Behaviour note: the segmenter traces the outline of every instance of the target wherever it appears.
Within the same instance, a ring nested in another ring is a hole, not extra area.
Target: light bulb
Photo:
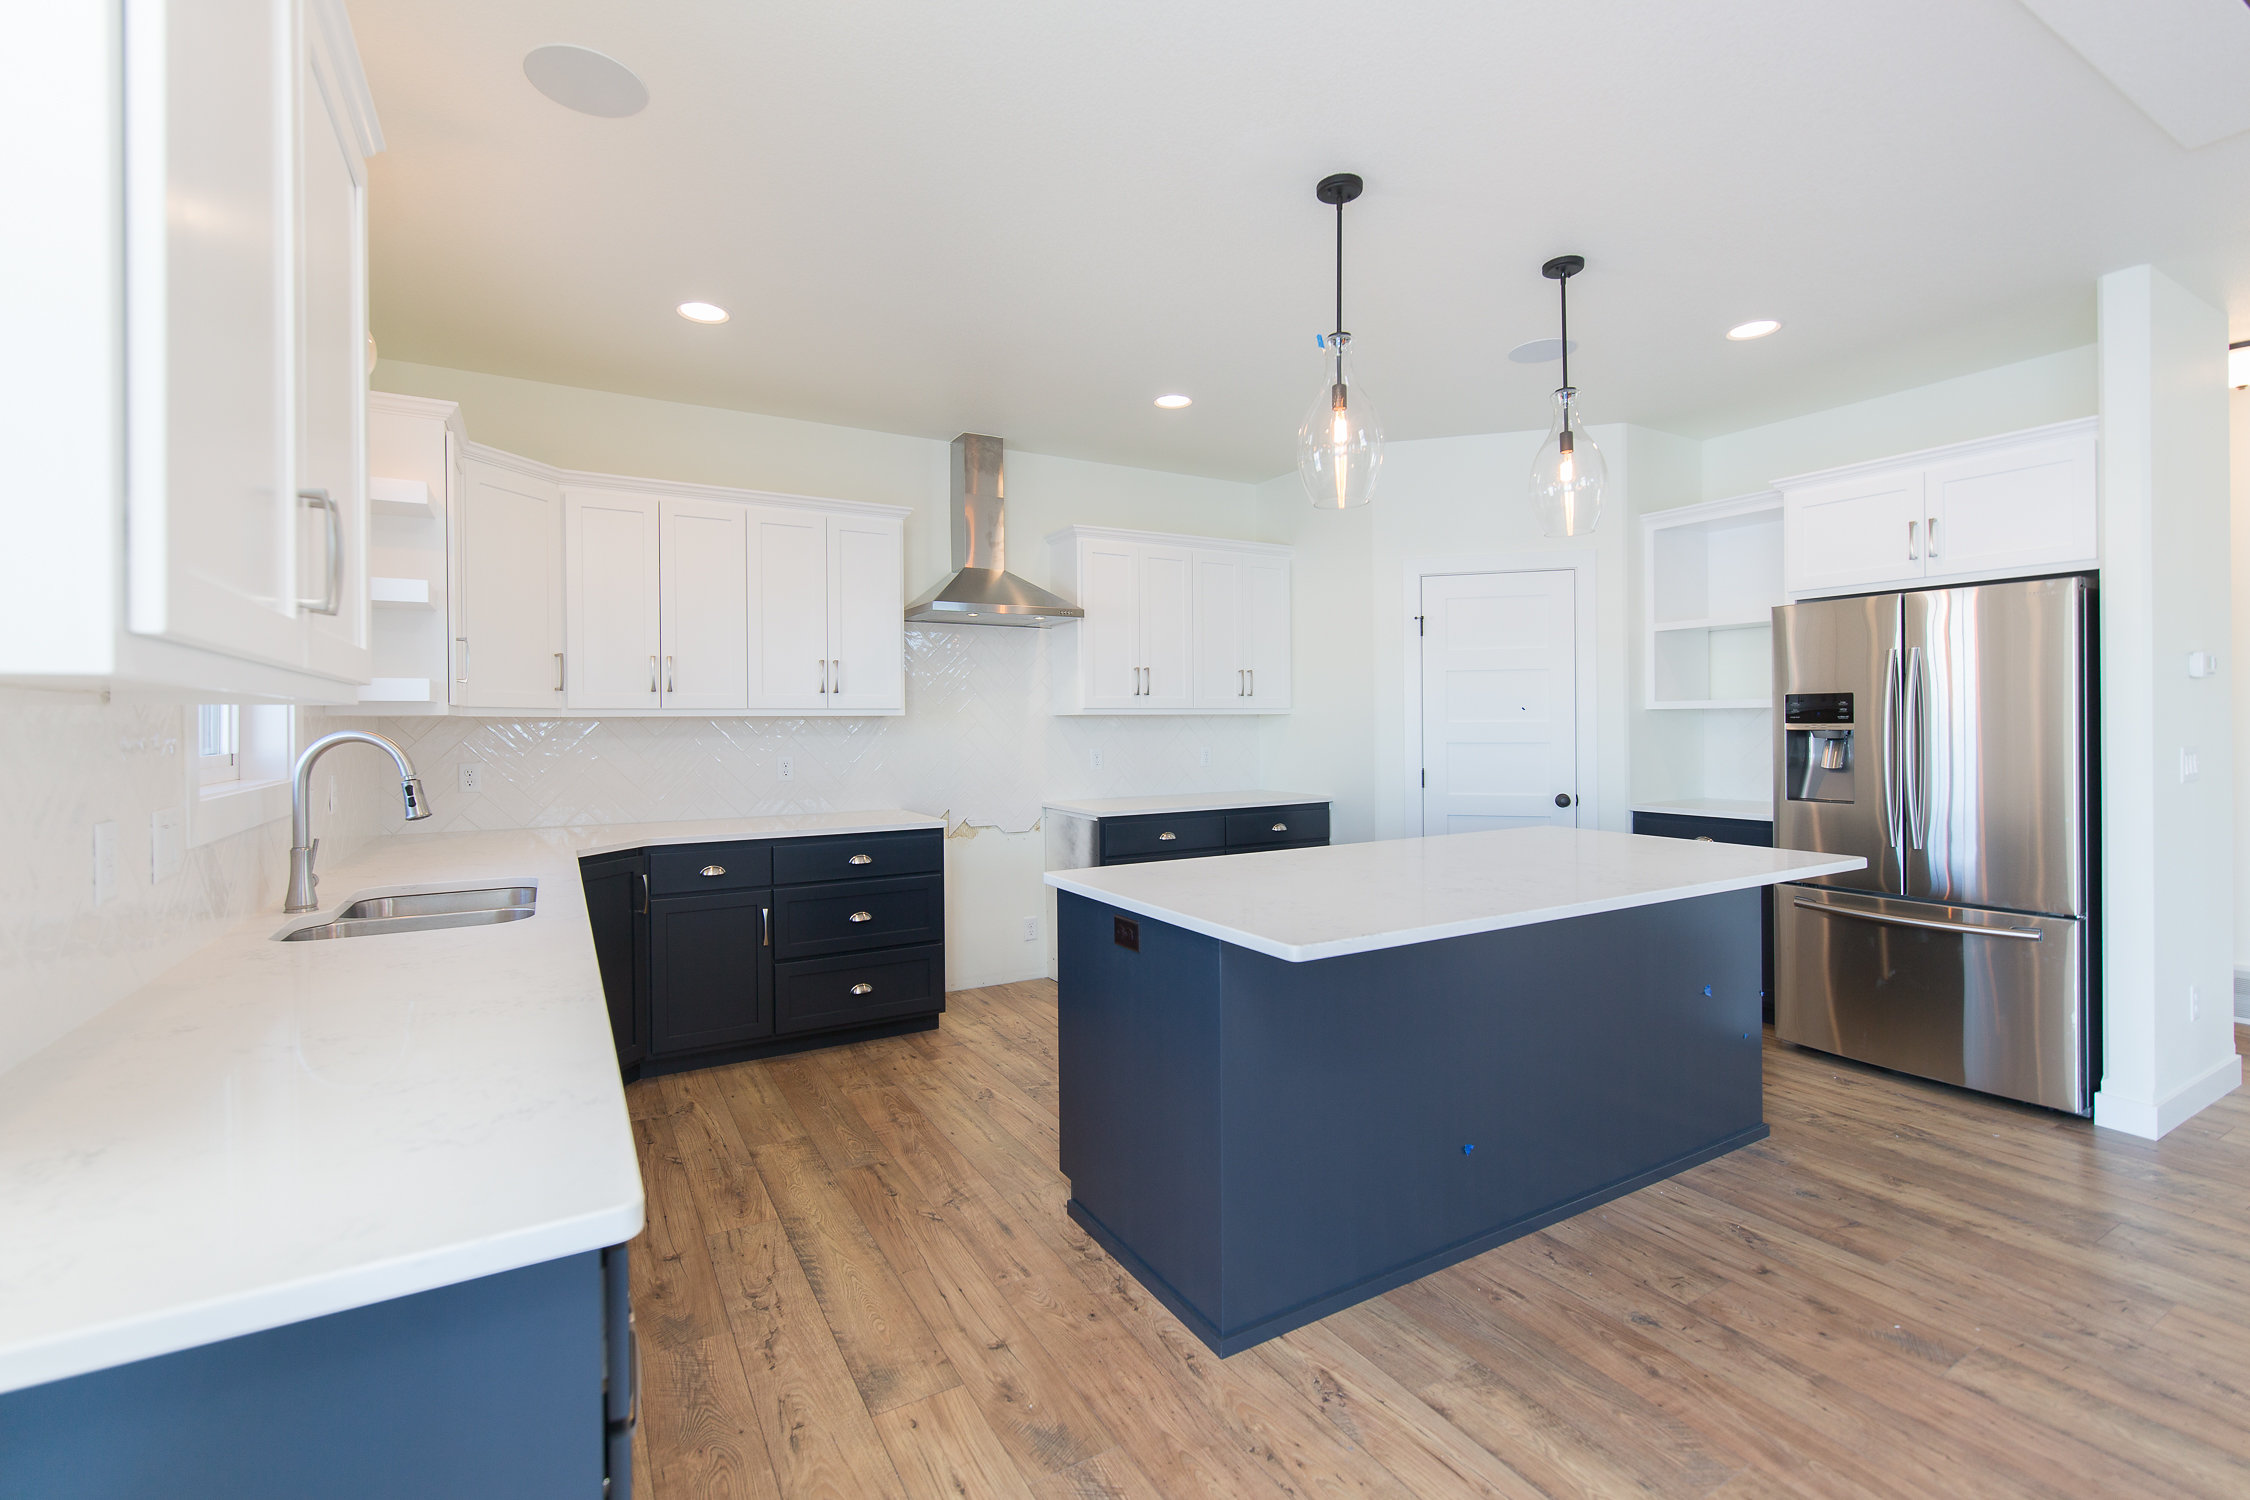
[[[1584,429],[1574,390],[1566,387],[1555,392],[1555,415],[1546,439],[1532,465],[1529,484],[1544,534],[1558,538],[1591,534],[1599,523],[1606,474],[1603,456]]]
[[[1298,439],[1298,467],[1310,501],[1316,508],[1343,509],[1368,504],[1382,456],[1384,436],[1380,422],[1368,401],[1365,388],[1352,377],[1347,356],[1348,334],[1331,335],[1322,383],[1301,424]]]

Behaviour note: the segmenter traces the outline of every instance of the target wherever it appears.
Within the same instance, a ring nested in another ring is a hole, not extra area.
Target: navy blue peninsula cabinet
[[[1683,801],[1635,803],[1631,831],[1638,834],[1772,848],[1774,840],[1771,802],[1748,802],[1713,799],[1694,799]],[[1773,892],[1769,887],[1762,898],[1761,924],[1762,964],[1761,987],[1763,1021],[1773,1020],[1774,930]]]
[[[1326,845],[1330,840],[1330,802],[1324,798],[1269,791],[1048,802],[1043,810],[1048,870],[1085,868]]]
[[[1541,826],[1505,831],[1049,872],[1058,894],[1061,1157],[1072,1217],[1213,1351],[1226,1356],[1763,1137],[1758,910],[1763,886],[1857,867],[1853,858]]]
[[[917,825],[832,834],[731,839],[589,853],[579,863],[620,1068],[629,1079],[936,1027],[944,1006],[944,857],[942,824],[917,818]]]

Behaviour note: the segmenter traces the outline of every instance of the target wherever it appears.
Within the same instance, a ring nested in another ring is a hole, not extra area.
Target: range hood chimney
[[[1043,626],[1084,618],[1084,610],[1006,571],[1003,441],[994,436],[963,434],[953,440],[951,470],[951,527],[953,574],[906,608],[905,620],[912,623]]]

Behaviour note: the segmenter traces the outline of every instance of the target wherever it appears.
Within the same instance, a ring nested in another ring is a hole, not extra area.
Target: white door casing
[[[659,502],[653,497],[572,488],[565,491],[566,618],[565,701],[573,709],[653,709],[659,702],[660,613]]]
[[[564,649],[561,489],[553,482],[474,458],[465,464],[466,484],[454,517],[451,702],[460,707],[558,709],[564,697],[557,680],[557,657]]]
[[[903,656],[899,632],[904,611],[902,525],[888,518],[828,517],[828,654],[830,659],[829,708],[852,712],[903,708]]]
[[[751,708],[828,708],[827,676],[829,612],[828,515],[818,511],[756,506],[748,507],[750,599],[748,652]]]
[[[667,708],[718,711],[744,709],[749,700],[749,645],[748,512],[741,504],[668,498],[660,500],[660,625],[662,641],[661,705]]]
[[[1425,576],[1421,581],[1420,688],[1422,711],[1421,831],[1426,835],[1534,825],[1580,826],[1578,663],[1576,577],[1568,568],[1529,571]]]

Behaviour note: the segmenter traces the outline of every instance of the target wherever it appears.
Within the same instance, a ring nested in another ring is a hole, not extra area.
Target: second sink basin
[[[512,886],[481,889],[407,893],[356,900],[339,913],[338,921],[415,917],[424,915],[490,911],[536,905],[537,889],[530,886]]]

